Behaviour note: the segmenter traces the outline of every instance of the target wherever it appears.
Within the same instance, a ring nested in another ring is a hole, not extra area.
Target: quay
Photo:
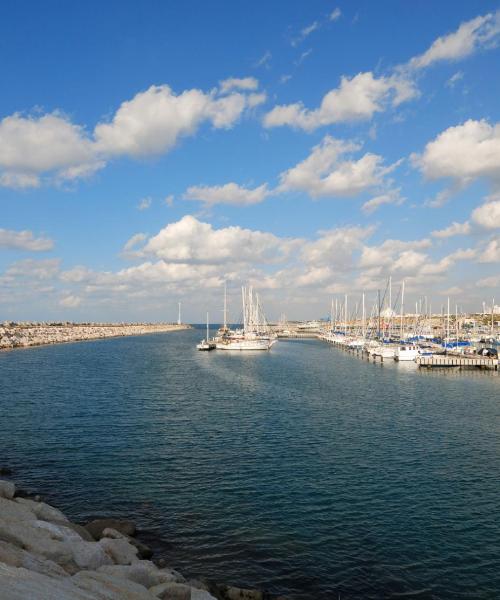
[[[470,368],[489,369],[498,370],[499,359],[479,356],[477,357],[465,357],[447,354],[449,355],[425,356],[417,357],[416,362],[419,367],[424,368],[456,368],[461,369]]]

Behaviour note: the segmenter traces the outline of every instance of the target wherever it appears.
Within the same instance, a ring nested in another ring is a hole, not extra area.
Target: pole
[[[362,298],[362,336],[364,340],[366,338],[365,319],[365,294],[363,291]]]
[[[207,344],[209,341],[209,314],[207,311],[207,334],[206,338]]]
[[[405,280],[403,279],[402,285],[401,306],[400,330],[400,341],[404,341],[404,300],[405,284]]]
[[[178,325],[181,325],[181,302],[178,302]]]
[[[224,330],[228,329],[227,328],[227,285],[225,281],[224,286],[224,308],[223,312],[224,326]]]
[[[345,295],[344,314],[344,328],[345,336],[347,336],[347,307],[348,297],[346,293]]]
[[[450,300],[448,296],[447,303],[447,339],[446,344],[450,343],[449,342],[450,332]],[[447,347],[446,345],[446,349],[447,351]]]
[[[378,290],[378,337],[380,340],[381,332],[381,315],[380,296],[380,290]]]

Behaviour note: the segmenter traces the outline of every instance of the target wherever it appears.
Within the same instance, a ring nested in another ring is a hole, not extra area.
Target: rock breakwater
[[[180,325],[168,323],[153,324],[149,323],[119,324],[107,324],[87,323],[83,324],[69,323],[2,323],[0,327],[0,349],[7,349],[19,347],[25,347],[72,342],[122,336],[129,336],[182,330],[191,327],[188,325]]]
[[[41,501],[40,497],[22,498],[11,481],[0,479],[0,600],[217,600],[266,600],[270,596],[258,590],[246,590],[234,587],[187,579],[173,568],[144,559],[151,551],[134,537],[136,530],[134,522],[118,519],[98,519],[84,525],[73,523],[59,510]]]

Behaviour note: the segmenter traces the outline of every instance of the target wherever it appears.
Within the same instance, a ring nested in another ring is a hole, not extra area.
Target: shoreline
[[[28,323],[24,324],[12,323],[0,324],[0,350],[7,350],[37,347],[51,345],[131,336],[180,331],[191,329],[191,325],[186,324],[160,323],[101,324],[97,323],[86,323],[82,324],[74,323]]]
[[[13,470],[0,466],[0,600],[22,600],[35,597],[39,600],[77,600],[81,599],[112,600],[124,599],[139,600],[287,600],[282,596],[278,596],[254,589],[245,589],[200,578],[186,577],[167,564],[164,558],[155,559],[153,550],[141,540],[141,532],[129,518],[98,516],[84,523],[74,522],[57,508],[44,502],[38,494],[17,488],[12,480]]]

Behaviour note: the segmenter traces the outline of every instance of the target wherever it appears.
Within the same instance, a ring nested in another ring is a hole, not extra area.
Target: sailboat
[[[269,350],[276,341],[276,336],[271,333],[266,321],[264,315],[258,294],[254,294],[253,287],[242,287],[243,328],[238,330],[231,330],[225,326],[224,331],[217,339],[216,346],[217,350],[236,351],[246,351]]]
[[[215,342],[210,342],[209,337],[209,314],[207,311],[206,332],[206,338],[204,339],[196,346],[199,351],[208,351],[212,350],[216,348],[216,346]]]

